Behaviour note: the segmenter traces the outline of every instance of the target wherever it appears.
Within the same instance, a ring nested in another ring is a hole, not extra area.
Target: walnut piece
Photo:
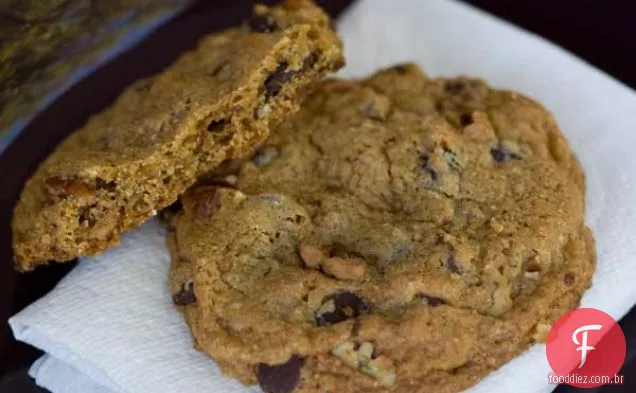
[[[345,280],[360,281],[364,276],[366,263],[361,258],[349,258],[333,257],[325,260],[320,264],[325,273],[338,279]]]
[[[329,247],[303,243],[299,249],[299,253],[306,267],[312,269],[317,269],[322,268],[324,273],[332,277],[342,280],[361,281],[364,277],[366,269],[366,264],[364,260],[356,257],[338,257],[340,256],[329,257]]]
[[[357,346],[354,342],[348,341],[339,345],[332,349],[332,354],[342,360],[347,366],[358,369],[363,372],[375,378],[382,386],[389,387],[394,385],[396,377],[395,367],[391,359],[384,355],[374,356],[375,352],[374,345],[370,342],[364,342]]]
[[[299,252],[302,259],[305,264],[308,268],[314,269],[318,269],[322,261],[326,258],[326,252],[328,251],[321,247],[309,244],[301,244]]]
[[[67,198],[71,197],[83,200],[94,200],[95,197],[93,192],[89,186],[79,181],[72,179],[67,179],[56,176],[48,178],[45,182],[48,193],[52,196],[62,198]]]

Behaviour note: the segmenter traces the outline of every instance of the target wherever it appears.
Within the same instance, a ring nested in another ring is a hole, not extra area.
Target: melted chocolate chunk
[[[315,316],[316,322],[318,326],[327,326],[339,323],[348,319],[356,318],[368,312],[370,308],[366,301],[355,293],[347,291],[337,293],[327,296],[323,301],[323,306],[331,302],[333,303],[333,309],[321,312],[317,312]]]
[[[520,160],[521,158],[519,155],[513,152],[501,145],[498,145],[490,150],[491,155],[494,161],[501,163],[511,160]]]
[[[460,117],[460,123],[462,127],[465,127],[473,123],[472,115],[468,113],[462,113]]]
[[[452,273],[462,274],[463,270],[463,269],[456,259],[454,255],[450,255],[447,259],[445,266],[448,271]]]
[[[179,292],[173,295],[173,302],[177,305],[183,306],[195,303],[197,299],[194,292],[194,284],[192,280],[189,280],[183,283],[181,288]]]
[[[209,216],[218,210],[221,205],[221,199],[214,186],[203,186],[194,190],[190,196],[191,204],[191,213],[197,218],[204,218]]]
[[[275,365],[259,364],[257,372],[257,379],[259,384],[265,393],[292,393],[295,389],[300,381],[300,374],[303,363],[302,359],[295,355],[293,355],[288,361],[282,364]]]
[[[268,98],[277,96],[280,92],[284,84],[288,82],[295,77],[298,73],[298,71],[287,71],[288,67],[289,66],[287,62],[281,62],[275,70],[269,74],[264,83],[265,95],[266,99]]]

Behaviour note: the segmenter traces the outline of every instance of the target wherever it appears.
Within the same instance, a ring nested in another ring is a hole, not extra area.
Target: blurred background
[[[13,314],[51,289],[74,264],[50,266],[25,275],[18,275],[12,270],[9,225],[12,207],[23,182],[41,160],[70,131],[84,123],[89,115],[102,109],[134,80],[159,71],[184,51],[193,48],[198,38],[210,32],[237,24],[251,13],[251,0],[0,0],[0,331],[0,392],[32,393],[44,391],[35,387],[25,371],[38,355],[36,350],[13,340],[5,321]],[[552,41],[631,87],[636,89],[636,22],[636,0],[462,0]],[[636,392],[636,362],[630,361],[636,354],[636,313],[632,312],[621,322],[628,341],[628,359],[623,369],[626,385],[586,390],[590,392]],[[335,19],[353,1],[341,0],[317,0]],[[559,393],[575,392],[575,388],[561,387]]]

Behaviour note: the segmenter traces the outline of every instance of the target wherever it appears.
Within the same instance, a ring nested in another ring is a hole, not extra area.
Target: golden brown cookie
[[[414,65],[400,65],[361,81],[328,81],[321,84],[299,112],[282,123],[258,150],[223,181],[194,187],[182,197],[183,212],[177,213],[169,240],[173,259],[169,286],[192,331],[197,348],[209,354],[226,373],[248,384],[259,382],[266,392],[287,393],[361,392],[448,393],[466,389],[534,343],[543,341],[554,319],[577,306],[595,272],[594,238],[584,224],[584,191],[582,170],[549,113],[538,104],[517,93],[491,89],[482,81],[465,78],[429,79]]]
[[[100,252],[117,243],[122,233],[139,225],[170,204],[203,173],[229,158],[240,156],[267,137],[270,128],[286,116],[296,111],[308,85],[344,64],[340,41],[330,27],[328,16],[308,0],[289,0],[275,7],[256,6],[254,15],[246,25],[203,38],[197,49],[184,55],[159,75],[138,82],[128,88],[110,108],[90,119],[86,125],[69,136],[43,164],[25,186],[13,217],[13,239],[16,267],[21,270],[29,270],[50,260],[63,261]]]

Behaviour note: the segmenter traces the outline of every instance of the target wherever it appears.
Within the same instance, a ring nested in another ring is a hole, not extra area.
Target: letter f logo
[[[572,339],[575,344],[580,345],[576,350],[581,352],[581,360],[580,364],[578,368],[581,368],[585,364],[588,351],[595,350],[595,348],[587,345],[588,341],[588,330],[601,330],[602,325],[586,325],[582,326],[575,330],[572,336]],[[580,343],[578,340],[577,335],[582,332],[582,339]]]

